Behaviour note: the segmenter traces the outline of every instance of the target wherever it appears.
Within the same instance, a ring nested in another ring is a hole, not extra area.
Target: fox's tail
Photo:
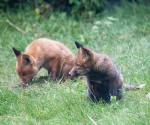
[[[145,85],[146,84],[137,85],[125,84],[123,84],[123,86],[125,89],[126,90],[134,90],[143,88]]]

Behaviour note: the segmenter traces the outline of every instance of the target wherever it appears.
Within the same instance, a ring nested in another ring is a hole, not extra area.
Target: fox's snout
[[[74,76],[74,74],[71,70],[68,75],[72,77]]]
[[[28,84],[29,80],[20,80],[21,84],[25,85]]]
[[[73,70],[72,72],[72,69],[69,73],[69,76],[73,77],[77,77],[82,75],[83,73],[83,71],[81,70]]]

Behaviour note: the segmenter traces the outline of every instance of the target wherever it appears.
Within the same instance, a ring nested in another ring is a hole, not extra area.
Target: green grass
[[[115,12],[104,12],[102,17],[98,15],[89,20],[77,20],[67,17],[65,13],[53,13],[49,18],[38,21],[32,17],[32,13],[28,12],[25,13],[21,12],[14,14],[12,12],[8,12],[5,14],[0,14],[0,82],[0,124],[3,125],[78,125],[94,125],[93,121],[99,125],[150,125],[150,100],[146,98],[146,94],[150,91],[150,23],[150,15],[149,17],[150,10],[148,6],[138,5],[133,4],[131,5],[127,5],[123,8],[116,8]],[[46,37],[51,39],[60,41],[70,48],[75,54],[77,53],[74,42],[76,40],[88,47],[100,53],[106,53],[112,58],[123,75],[125,83],[138,84],[146,84],[145,88],[137,91],[126,91],[123,100],[112,104],[104,104],[100,102],[98,104],[94,104],[87,100],[86,95],[86,88],[85,81],[78,79],[75,83],[69,80],[65,83],[61,85],[48,81],[49,80],[38,81],[39,76],[48,75],[44,69],[40,71],[35,78],[32,85],[25,89],[19,88],[8,88],[8,84],[15,84],[19,83],[18,77],[15,68],[16,59],[11,48],[15,47],[20,50],[23,51],[30,42],[39,37]],[[8,19],[17,26],[22,29],[25,33],[18,31],[5,21]]]

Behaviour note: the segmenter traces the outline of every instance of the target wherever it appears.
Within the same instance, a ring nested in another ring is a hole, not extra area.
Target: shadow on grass
[[[48,81],[50,81],[50,77],[48,76],[41,76],[37,78],[36,77],[34,78],[27,84],[18,83],[14,84],[10,84],[7,86],[4,87],[13,88],[17,88],[21,87],[26,88],[29,86],[27,85],[39,84],[43,84]]]
[[[10,84],[7,86],[4,87],[12,89],[10,88],[16,88],[21,87],[26,88],[30,85],[40,85],[44,84],[48,82],[54,82],[52,83],[62,84],[64,82],[63,77],[55,81],[52,81],[50,78],[50,76],[42,76],[38,77],[34,77],[31,81],[30,80],[28,84],[17,83],[15,84]],[[75,81],[74,79],[73,81]]]

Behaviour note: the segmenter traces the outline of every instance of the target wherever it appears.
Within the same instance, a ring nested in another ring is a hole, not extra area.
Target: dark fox
[[[100,100],[101,99],[105,101],[110,101],[111,96],[116,96],[116,99],[119,100],[123,97],[122,88],[123,90],[123,78],[121,74],[118,70],[116,66],[109,56],[105,54],[101,54],[97,53],[92,50],[85,47],[76,41],[75,40],[75,44],[78,50],[78,53],[76,58],[74,67],[72,69],[69,73],[69,75],[73,77],[78,76],[85,76],[87,87],[87,96],[91,101],[95,102]],[[131,86],[126,84],[125,86],[127,89],[131,89],[138,88],[138,86]]]

